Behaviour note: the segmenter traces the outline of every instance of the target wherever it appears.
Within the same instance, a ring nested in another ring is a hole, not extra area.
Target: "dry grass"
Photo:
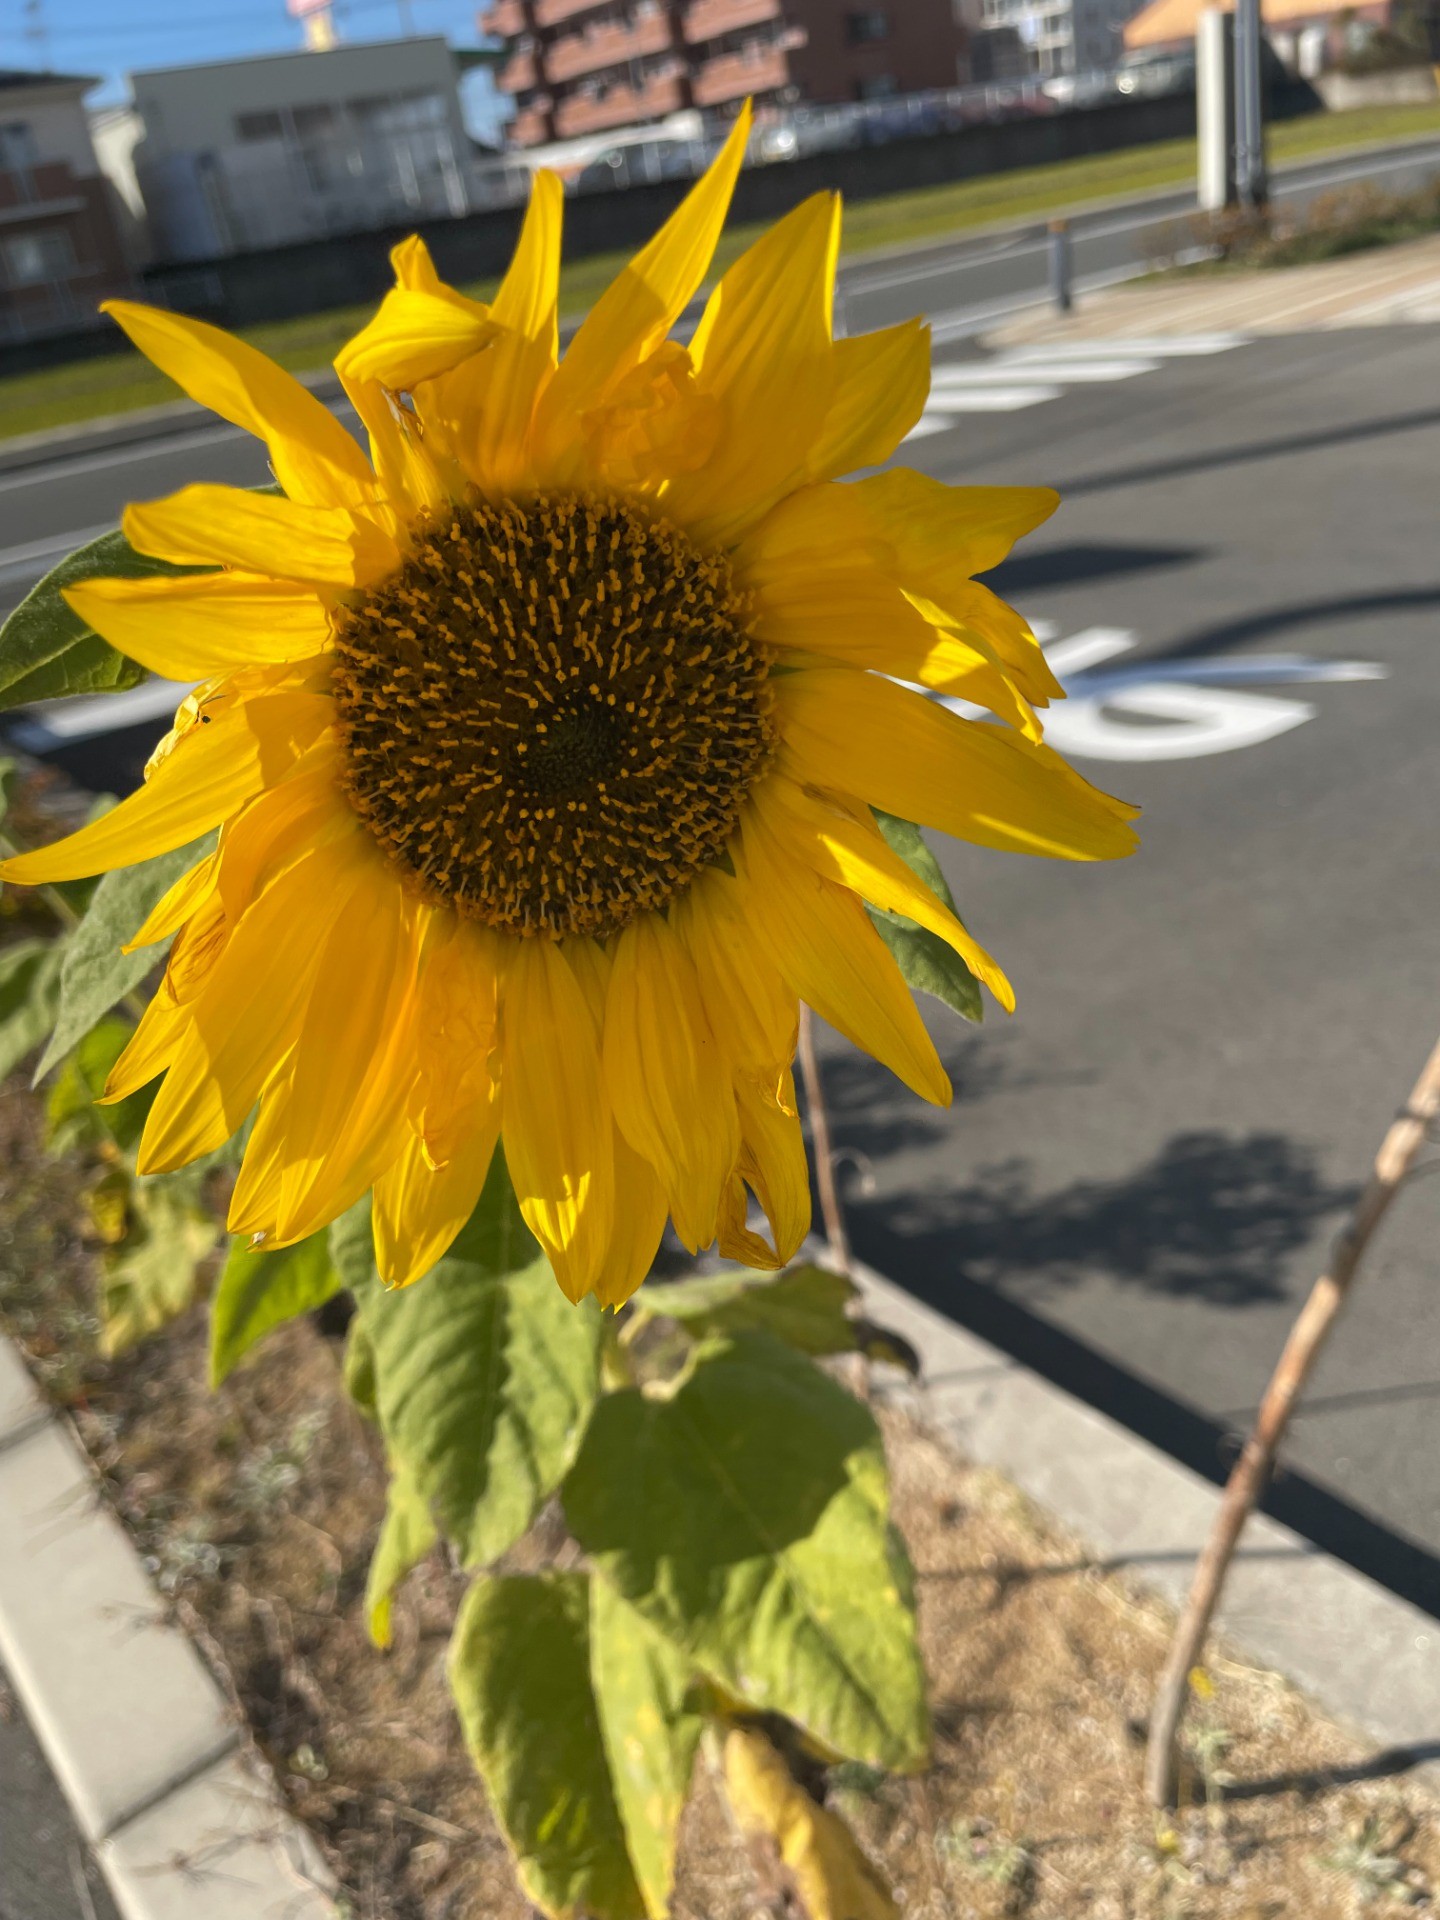
[[[888,1779],[855,1767],[832,1770],[827,1791],[895,1882],[907,1920],[1338,1920],[1403,1911],[1434,1914],[1440,1875],[1440,1808],[1419,1779],[1364,1777],[1370,1754],[1272,1675],[1217,1659],[1212,1697],[1193,1720],[1186,1811],[1159,1823],[1139,1793],[1139,1730],[1167,1631],[1164,1612],[1094,1565],[996,1476],[963,1466],[903,1410],[886,1412],[899,1519],[915,1562],[936,1718],[935,1763],[917,1780]],[[434,1558],[396,1605],[396,1647],[384,1657],[368,1646],[359,1614],[365,1567],[381,1514],[383,1477],[374,1437],[339,1393],[338,1345],[307,1322],[284,1330],[216,1396],[204,1386],[204,1314],[195,1310],[170,1335],[112,1363],[96,1358],[90,1253],[79,1226],[79,1169],[39,1150],[34,1099],[13,1083],[0,1097],[0,1312],[52,1392],[70,1409],[110,1493],[164,1591],[221,1678],[297,1814],[312,1824],[343,1882],[354,1920],[526,1920],[527,1909],[460,1743],[443,1681],[444,1644],[462,1580]],[[756,1920],[781,1910],[764,1902],[703,1769],[685,1826],[678,1920]]]

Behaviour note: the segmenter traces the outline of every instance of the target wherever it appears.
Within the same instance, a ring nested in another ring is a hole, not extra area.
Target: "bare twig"
[[[817,1183],[823,1219],[832,1262],[837,1270],[848,1278],[853,1277],[850,1245],[837,1185],[828,1116],[813,1035],[813,1019],[809,1005],[800,1006],[798,1052],[813,1140]]]
[[[1405,1105],[1386,1132],[1366,1188],[1334,1246],[1328,1270],[1317,1280],[1290,1333],[1243,1450],[1230,1475],[1211,1533],[1197,1565],[1191,1589],[1156,1690],[1145,1763],[1145,1787],[1153,1805],[1172,1806],[1176,1784],[1176,1738],[1184,1707],[1188,1677],[1199,1660],[1232,1557],[1245,1524],[1262,1493],[1297,1402],[1346,1299],[1370,1241],[1409,1170],[1440,1107],[1440,1046],[1438,1042]]]

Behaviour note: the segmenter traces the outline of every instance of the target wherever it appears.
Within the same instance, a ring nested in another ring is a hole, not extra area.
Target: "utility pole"
[[[1255,212],[1269,204],[1262,110],[1261,63],[1261,19],[1260,0],[1235,0],[1235,46],[1234,69],[1235,95],[1235,186],[1240,207]]]

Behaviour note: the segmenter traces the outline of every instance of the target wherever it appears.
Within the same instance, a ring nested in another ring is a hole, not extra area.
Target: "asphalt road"
[[[4,1674],[0,1670],[0,1920],[118,1920],[100,1872],[75,1832],[66,1804],[14,1702]]]

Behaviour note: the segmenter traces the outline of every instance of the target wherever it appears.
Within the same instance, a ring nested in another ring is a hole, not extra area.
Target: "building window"
[[[70,234],[63,229],[47,229],[9,238],[4,242],[3,258],[7,283],[12,287],[34,286],[65,278],[75,267],[75,256]]]
[[[250,142],[277,139],[283,137],[283,125],[281,115],[273,110],[236,115],[234,124],[237,138],[243,142]]]
[[[858,96],[862,101],[885,99],[898,93],[898,84],[894,75],[884,74],[863,79],[858,84]]]
[[[0,124],[0,169],[31,169],[40,163],[32,128],[24,123]]]
[[[853,45],[870,44],[887,40],[889,33],[889,18],[885,8],[871,8],[848,13],[846,17],[846,32],[848,42]]]

